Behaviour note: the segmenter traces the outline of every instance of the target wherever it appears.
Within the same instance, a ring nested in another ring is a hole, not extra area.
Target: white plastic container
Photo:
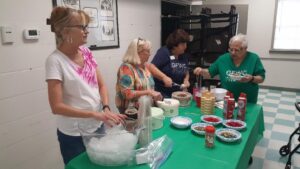
[[[153,130],[160,129],[162,126],[163,128],[164,113],[162,109],[160,108],[155,107],[151,107],[152,124],[152,128]]]
[[[139,98],[139,108],[138,113],[139,111],[138,120],[140,124],[143,128],[140,133],[138,142],[141,147],[147,146],[152,140],[152,125],[151,108],[152,100],[150,96],[143,96]]]
[[[158,107],[162,108],[164,112],[164,116],[167,117],[173,117],[178,115],[178,111],[179,105],[180,104],[178,100],[174,99],[165,99],[162,101],[158,101],[156,102],[158,106]]]
[[[212,90],[212,94],[213,92],[216,98],[216,101],[223,101],[226,94],[227,90],[222,88],[216,88]]]

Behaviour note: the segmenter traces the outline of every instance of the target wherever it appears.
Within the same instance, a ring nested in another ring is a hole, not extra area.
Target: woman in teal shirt
[[[229,44],[229,52],[219,57],[208,69],[203,69],[198,67],[193,71],[197,75],[202,75],[206,78],[210,78],[219,75],[222,87],[230,91],[234,94],[235,99],[237,100],[241,92],[246,93],[248,102],[253,103],[257,103],[258,91],[259,87],[258,84],[263,82],[265,78],[265,70],[261,61],[258,55],[254,53],[247,51],[247,44],[246,36],[242,34],[238,34],[230,39]],[[237,77],[242,77],[240,79]]]

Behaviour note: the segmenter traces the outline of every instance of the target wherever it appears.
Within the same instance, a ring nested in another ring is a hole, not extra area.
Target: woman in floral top
[[[130,108],[134,108],[138,109],[138,105],[137,102],[140,96],[149,95],[155,100],[160,100],[163,98],[159,92],[154,91],[154,82],[153,77],[149,69],[156,70],[154,66],[146,62],[148,61],[150,54],[151,45],[150,41],[139,38],[132,40],[123,58],[123,62],[120,67],[118,71],[116,89],[116,105],[120,113],[125,113],[126,109],[130,107]]]

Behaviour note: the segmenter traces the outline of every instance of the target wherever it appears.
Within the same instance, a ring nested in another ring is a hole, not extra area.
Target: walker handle
[[[300,112],[300,102],[296,102],[295,105],[298,111]]]

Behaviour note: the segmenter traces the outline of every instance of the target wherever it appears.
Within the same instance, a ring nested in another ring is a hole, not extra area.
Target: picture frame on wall
[[[118,19],[117,4],[117,0],[52,0],[53,4],[53,7],[59,6],[63,6],[75,9],[79,9],[85,11],[90,17],[90,22],[88,28],[89,33],[86,45],[92,50],[103,49],[115,48],[119,48],[119,40]]]

